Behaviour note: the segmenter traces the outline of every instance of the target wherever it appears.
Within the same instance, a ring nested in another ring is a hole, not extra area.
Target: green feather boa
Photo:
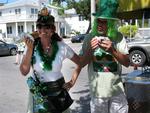
[[[35,47],[36,52],[38,53],[43,63],[43,70],[52,70],[52,62],[54,61],[59,48],[56,40],[53,40],[51,44],[52,44],[52,55],[50,56],[44,53],[44,51],[42,47],[42,46],[40,39]],[[35,64],[36,62],[35,56],[34,55],[36,54],[33,54],[32,60],[32,64]]]

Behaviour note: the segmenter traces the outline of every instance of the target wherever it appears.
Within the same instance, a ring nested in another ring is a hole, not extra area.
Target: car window
[[[147,40],[150,40],[150,37],[146,37],[143,39]]]
[[[145,42],[149,43],[150,41],[150,37],[146,37],[144,38],[134,38],[130,40],[129,38],[127,41],[128,43],[137,42]]]
[[[0,41],[0,46],[4,46],[5,44],[5,43]]]

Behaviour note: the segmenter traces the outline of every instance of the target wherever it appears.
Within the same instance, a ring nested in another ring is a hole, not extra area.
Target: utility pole
[[[91,25],[93,25],[94,17],[92,14],[95,13],[96,8],[95,4],[96,6],[96,2],[95,1],[97,0],[91,0]]]

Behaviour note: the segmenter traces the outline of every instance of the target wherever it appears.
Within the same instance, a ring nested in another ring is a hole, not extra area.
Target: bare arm
[[[100,41],[102,40],[98,40],[95,38],[93,38],[91,42],[91,46],[93,50],[97,48],[97,47],[101,47],[102,48],[106,51],[107,51],[113,55],[119,63],[127,67],[131,64],[130,63],[128,55],[123,54],[115,49],[113,46],[113,44],[110,40],[106,40]]]
[[[70,90],[70,88],[72,88],[76,82],[77,79],[80,73],[82,68],[79,66],[77,66],[75,70],[73,72],[71,80],[69,82],[65,83],[63,87],[68,90]]]
[[[113,56],[116,58],[119,63],[127,67],[131,64],[130,63],[128,55],[125,55],[114,49],[112,51]]]
[[[65,83],[63,87],[68,90],[70,90],[70,87],[71,89],[74,85],[79,75],[82,68],[80,61],[80,57],[76,54],[75,53],[71,59],[76,65],[76,68],[73,72],[71,80],[69,82]]]
[[[25,55],[23,57],[22,61],[20,65],[20,70],[22,74],[26,76],[29,72],[30,70],[31,64],[31,60],[33,49],[33,41],[29,39],[27,39],[26,37],[25,42],[27,46],[27,51]]]
[[[73,87],[76,82],[77,79],[81,71],[81,69],[91,61],[91,49],[90,49],[88,50],[87,50],[85,54],[82,56],[77,56],[79,55],[75,54],[74,55],[71,59],[75,64],[76,62],[76,67],[74,71],[73,72],[71,80],[65,84],[64,83],[64,88],[68,90],[72,87]]]

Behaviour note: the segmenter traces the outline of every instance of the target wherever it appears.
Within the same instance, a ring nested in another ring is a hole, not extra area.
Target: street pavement
[[[26,113],[27,108],[28,96],[28,88],[26,82],[27,77],[22,76],[19,70],[19,66],[14,64],[15,60],[15,56],[2,56],[4,57],[0,57],[0,100],[0,113]],[[90,99],[89,90],[88,80],[87,71],[87,66],[83,68],[75,85],[74,86],[69,92],[74,100],[74,103],[71,105],[70,110],[71,108],[71,113],[90,113],[90,108],[89,103]],[[63,62],[62,74],[63,72],[66,81],[68,81],[71,79],[71,75],[73,71],[75,68],[75,64],[69,60],[68,59]],[[70,40],[71,39],[64,39],[64,40],[69,46],[73,48],[74,52],[75,50],[78,54],[82,44],[83,43],[76,43],[72,44]],[[133,68],[127,68],[123,67],[123,74],[125,75],[130,72],[133,71]],[[30,75],[29,73],[28,77]]]
[[[4,57],[0,57],[0,90],[0,113],[26,113],[27,97],[28,92],[27,91],[26,78],[21,75],[19,71],[19,66],[14,64],[15,60],[15,56],[2,56]]]
[[[74,102],[71,106],[70,109],[71,107],[71,113],[90,113],[90,108],[89,104],[90,100],[89,89],[88,81],[87,70],[87,66],[83,68],[76,82],[76,83],[73,88],[69,91],[71,95],[71,96],[74,100]],[[63,64],[62,72],[63,72],[67,82],[68,81],[71,79],[71,74],[75,68],[75,64],[69,60],[67,59],[66,59]],[[82,43],[71,43],[70,38],[66,39],[64,39],[65,43],[67,43],[78,55],[80,48],[81,50]]]

